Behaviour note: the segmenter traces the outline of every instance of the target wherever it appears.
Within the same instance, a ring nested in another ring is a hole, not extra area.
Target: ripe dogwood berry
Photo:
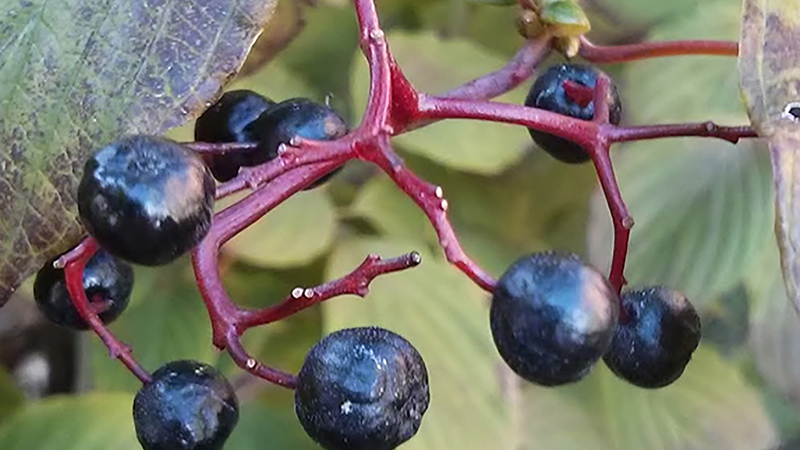
[[[585,264],[574,254],[546,252],[523,257],[510,266],[498,281],[494,292],[490,313],[491,331],[499,353],[512,370],[527,380],[542,385],[551,386],[569,383],[581,379],[607,350],[611,342],[618,315],[618,300],[607,280],[595,269]]]
[[[294,136],[314,140],[333,140],[343,136],[348,132],[348,125],[336,111],[329,107],[304,98],[297,98],[284,101],[266,111],[252,124],[252,128],[260,137],[260,147],[269,155],[268,160],[277,157],[281,144],[289,144]],[[323,177],[309,187],[309,189],[319,186],[333,176],[339,169]]]
[[[144,385],[138,392],[134,400],[133,411],[134,423],[137,437],[144,450],[220,450],[238,422],[239,414],[238,400],[233,389],[227,380],[214,367],[194,361],[173,361],[159,368],[152,376],[152,381]]]
[[[151,266],[169,263],[193,248],[207,233],[211,225],[215,187],[211,174],[201,159],[194,153],[177,143],[163,138],[137,135],[124,138],[98,151],[87,161],[78,190],[78,210],[84,226],[100,245],[114,255],[130,262]]]
[[[132,267],[100,248],[88,261],[83,272],[83,287],[90,304],[103,305],[98,315],[104,324],[112,323],[127,307],[133,287],[134,275]],[[88,329],[89,325],[83,320],[72,302],[66,284],[64,270],[54,268],[52,259],[38,271],[33,285],[34,298],[39,309],[50,321],[58,325],[80,330]]]
[[[564,82],[571,81],[587,87],[594,88],[596,84],[598,73],[597,69],[589,66],[576,64],[560,64],[550,68],[542,73],[534,82],[525,101],[526,106],[538,108],[583,120],[591,120],[594,116],[595,109],[593,100],[583,105],[570,98],[565,91]],[[583,163],[591,160],[588,152],[580,146],[563,138],[554,135],[529,128],[529,133],[536,144],[556,159],[566,163]],[[616,125],[620,123],[622,107],[616,87],[612,85],[611,94],[613,99],[609,105],[609,122]]]
[[[653,287],[625,293],[622,297],[622,305],[627,313],[628,320],[618,325],[610,348],[604,359],[608,367],[618,376],[635,385],[646,388],[657,388],[669,385],[680,377],[699,343],[701,332],[700,318],[691,303],[679,292],[663,287]]]
[[[200,142],[219,143],[232,143],[255,142],[259,140],[257,132],[251,125],[262,113],[275,105],[273,101],[255,92],[248,90],[237,90],[227,92],[213,105],[206,110],[197,120],[195,126],[195,140]],[[220,181],[228,181],[237,175],[241,166],[254,166],[270,160],[270,155],[260,148],[246,151],[238,151],[212,156],[206,159],[213,176]]]
[[[309,352],[299,374],[295,395],[295,411],[302,425],[310,437],[328,450],[391,450],[412,437],[417,431],[429,403],[428,375],[422,357],[412,345],[399,335],[381,328],[367,327],[341,330],[327,336]]]

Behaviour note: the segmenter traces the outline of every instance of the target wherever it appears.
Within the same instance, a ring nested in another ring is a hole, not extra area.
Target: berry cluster
[[[348,275],[314,288],[297,288],[282,302],[261,310],[242,310],[227,297],[216,263],[220,246],[296,192],[319,186],[351,159],[361,159],[380,167],[430,218],[447,259],[492,295],[488,324],[500,357],[521,377],[538,385],[557,386],[582,380],[601,358],[616,376],[647,389],[669,385],[681,376],[700,340],[700,318],[682,294],[662,286],[623,291],[623,272],[631,220],[619,194],[608,154],[611,143],[674,136],[709,136],[733,141],[754,135],[747,127],[718,127],[710,123],[621,128],[621,105],[617,91],[606,74],[589,65],[560,64],[544,72],[534,81],[524,106],[487,102],[525,80],[555,44],[547,34],[529,43],[507,67],[437,97],[415,91],[390,55],[372,0],[355,0],[364,50],[373,75],[369,103],[360,126],[352,130],[332,108],[305,98],[276,102],[250,91],[228,91],[196,121],[195,143],[182,144],[154,136],[127,136],[96,152],[87,162],[78,191],[78,210],[89,237],[69,253],[41,268],[35,283],[35,300],[45,315],[58,324],[78,329],[92,328],[119,359],[144,383],[132,406],[136,433],[144,450],[221,450],[239,418],[235,389],[216,369],[196,361],[173,361],[149,375],[105,326],[123,312],[132,291],[133,273],[129,263],[158,267],[190,252],[199,289],[211,317],[214,345],[227,351],[237,365],[260,378],[295,390],[295,414],[310,437],[328,450],[391,450],[411,438],[419,428],[430,401],[427,369],[420,353],[407,340],[388,330],[372,327],[347,329],[330,334],[310,350],[297,377],[263,365],[246,353],[240,338],[247,329],[280,320],[317,303],[344,294],[365,295],[373,278],[416,266],[421,260],[416,252],[385,260],[373,254]],[[495,281],[464,253],[446,216],[447,204],[441,189],[416,177],[390,147],[390,137],[446,118],[482,119],[526,125],[535,144],[564,163],[594,162],[615,222],[615,246],[608,278],[573,254],[548,252],[522,256]],[[730,44],[682,42],[604,49],[582,40],[585,59],[613,62],[683,53],[730,54]],[[214,216],[214,200],[250,187],[252,193]]]

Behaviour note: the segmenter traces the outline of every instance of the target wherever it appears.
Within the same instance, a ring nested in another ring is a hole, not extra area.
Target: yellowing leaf
[[[742,93],[753,125],[761,136],[767,138],[771,152],[776,201],[776,232],[781,253],[783,273],[788,293],[796,308],[800,308],[800,251],[800,206],[796,198],[800,189],[800,45],[800,4],[795,0],[745,0],[740,41],[739,70]]]
[[[57,2],[42,0],[4,0],[0,2],[0,244],[0,306],[18,286],[20,282],[47,261],[75,244],[84,232],[76,219],[75,194],[85,159],[94,150],[127,133],[159,134],[199,114],[241,65],[252,44],[270,16],[276,0],[64,0]]]

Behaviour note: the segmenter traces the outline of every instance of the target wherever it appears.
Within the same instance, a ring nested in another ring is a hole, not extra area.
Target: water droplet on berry
[[[441,209],[446,212],[449,206],[449,205],[446,199],[443,199],[441,202]]]
[[[293,298],[297,299],[301,297],[303,295],[304,291],[302,288],[298,287],[293,289],[291,294]]]
[[[311,289],[306,289],[304,292],[304,296],[307,298],[313,298],[314,294],[314,291]]]
[[[435,190],[435,194],[437,198],[442,198],[443,196],[443,189],[439,186],[437,186]]]

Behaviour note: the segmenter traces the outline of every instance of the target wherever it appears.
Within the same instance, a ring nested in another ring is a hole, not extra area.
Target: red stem
[[[614,245],[609,280],[618,293],[625,283],[624,270],[632,220],[620,193],[609,155],[610,145],[617,142],[680,136],[714,137],[736,142],[739,138],[756,136],[750,127],[721,127],[712,123],[617,127],[608,123],[608,97],[611,81],[602,74],[593,92],[596,111],[593,121],[584,121],[533,108],[487,101],[512,89],[531,77],[536,67],[551,51],[551,38],[543,37],[526,44],[506,66],[438,96],[418,92],[406,78],[392,56],[380,25],[373,0],[354,0],[360,31],[360,45],[369,65],[371,79],[368,103],[360,125],[346,136],[335,141],[320,142],[297,139],[276,159],[258,167],[243,169],[235,179],[218,187],[217,198],[250,188],[252,192],[248,196],[216,215],[209,234],[192,253],[192,262],[200,292],[211,319],[214,345],[227,350],[235,362],[246,371],[273,383],[290,388],[297,384],[294,375],[265,366],[249,355],[242,345],[240,337],[248,328],[274,322],[319,302],[344,294],[365,295],[369,282],[377,276],[415,266],[420,260],[416,252],[386,261],[371,255],[349,275],[314,288],[296,290],[280,304],[257,311],[240,309],[228,296],[220,278],[218,259],[222,245],[289,197],[351,159],[360,159],[377,165],[424,211],[436,232],[447,259],[485,290],[492,291],[496,281],[466,255],[446,214],[448,205],[440,188],[421,179],[411,172],[390,146],[390,137],[445,119],[475,119],[522,125],[569,139],[587,149],[593,161],[614,222]],[[599,63],[613,63],[645,58],[694,54],[736,56],[737,43],[714,41],[655,42],[613,47],[596,46],[583,37],[580,55],[585,59]],[[82,289],[82,268],[97,246],[90,238],[58,262],[67,266],[73,300],[82,315],[111,350],[144,383],[150,377],[133,359],[127,347],[115,339],[89,307]],[[206,155],[257,148],[255,143],[220,144],[187,143],[189,148]],[[589,98],[587,90],[566,85],[573,98]]]
[[[239,325],[245,329],[281,320],[309,307],[334,297],[350,294],[362,297],[367,295],[371,281],[378,276],[407,269],[418,265],[422,261],[419,253],[413,252],[402,256],[385,260],[377,255],[370,255],[354,270],[346,276],[313,288],[295,288],[290,295],[281,303],[261,310],[249,311],[243,311],[239,317]]]
[[[93,330],[107,347],[112,358],[117,358],[143,383],[148,383],[151,379],[150,375],[132,356],[130,347],[118,340],[108,329],[92,308],[87,298],[83,285],[83,272],[86,265],[100,247],[93,238],[85,238],[77,247],[61,258],[53,265],[64,268],[66,283],[72,302],[82,319],[89,324]]]
[[[501,95],[515,88],[530,78],[534,73],[537,66],[550,54],[552,47],[551,37],[546,35],[527,43],[517,53],[503,68],[471,81],[437,96],[443,98],[469,100],[488,100]]]
[[[655,42],[648,42],[629,45],[611,46],[603,46],[595,45],[585,37],[581,37],[581,43],[579,51],[579,56],[588,61],[600,64],[609,64],[627,62],[644,59],[674,56],[697,55],[738,56],[738,43],[731,41],[697,40]]]

